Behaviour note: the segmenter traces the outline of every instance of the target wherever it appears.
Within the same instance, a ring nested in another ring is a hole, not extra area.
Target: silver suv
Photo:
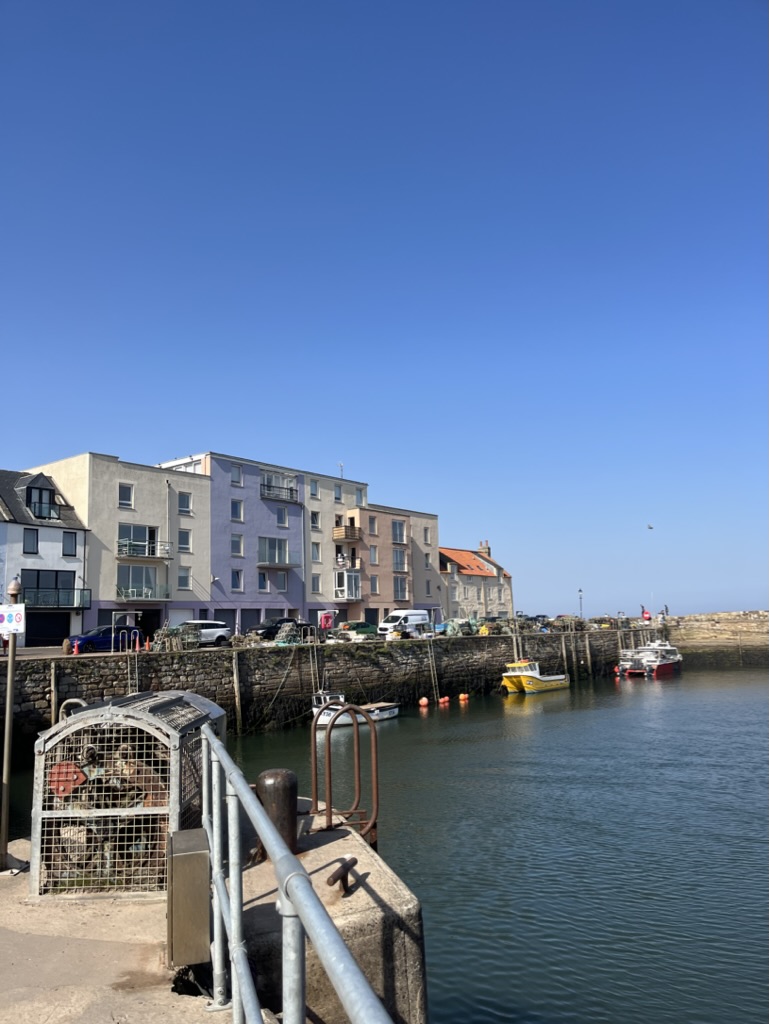
[[[224,622],[213,620],[188,620],[182,624],[195,627],[200,630],[200,645],[208,645],[221,646],[229,640],[231,636],[231,630]]]

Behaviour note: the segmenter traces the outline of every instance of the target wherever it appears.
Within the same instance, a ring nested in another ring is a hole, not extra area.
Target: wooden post
[[[233,649],[232,656],[233,685],[236,716],[236,735],[242,735],[242,716],[241,697],[239,677],[238,649]]]
[[[584,634],[585,640],[586,658],[588,674],[591,678],[593,674],[592,669],[592,663],[589,639],[589,632],[586,631]]]
[[[576,634],[572,631],[570,638],[571,641],[570,645],[571,649],[572,667],[573,675],[575,680],[579,680],[579,668],[576,650],[576,643],[575,638]]]
[[[56,662],[52,658],[50,668],[50,691],[51,713],[51,726],[55,725],[58,720],[58,696],[57,691]]]
[[[565,634],[561,632],[561,653],[563,664],[564,672],[568,672],[568,667],[566,649],[566,643]]]

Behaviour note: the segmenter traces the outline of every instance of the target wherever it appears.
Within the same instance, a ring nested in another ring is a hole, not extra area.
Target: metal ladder
[[[434,646],[434,642],[431,638],[427,640],[428,648],[428,663],[430,672],[430,676],[435,702],[438,703],[439,699],[439,691],[437,667],[435,659]]]

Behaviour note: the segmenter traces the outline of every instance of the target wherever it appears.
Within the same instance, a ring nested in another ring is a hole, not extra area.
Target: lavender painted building
[[[211,605],[197,610],[199,617],[212,617],[226,621],[235,632],[244,633],[266,618],[287,616],[306,617],[304,578],[304,474],[246,459],[211,452],[160,463],[163,468],[182,473],[203,474],[211,477],[210,522]]]

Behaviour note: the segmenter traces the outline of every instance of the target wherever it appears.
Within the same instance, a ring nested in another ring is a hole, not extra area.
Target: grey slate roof
[[[57,487],[53,478],[40,472],[31,473],[6,470],[0,470],[0,519],[9,522],[15,522],[26,526],[47,527],[56,527],[70,529],[86,529],[72,506],[65,503],[65,499]],[[59,511],[59,519],[36,517],[26,503],[26,489],[31,486],[54,490],[56,498],[56,504]]]

